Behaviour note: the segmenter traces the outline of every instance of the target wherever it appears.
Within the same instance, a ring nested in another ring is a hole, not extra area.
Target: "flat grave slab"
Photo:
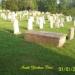
[[[46,32],[42,31],[40,32],[32,31],[26,31],[24,39],[25,37],[26,41],[37,43],[46,44],[50,44],[58,47],[62,47],[66,41],[66,34],[59,33],[53,32]]]

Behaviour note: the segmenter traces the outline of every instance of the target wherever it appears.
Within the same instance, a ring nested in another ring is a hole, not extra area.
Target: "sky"
[[[1,3],[1,0],[0,1]]]

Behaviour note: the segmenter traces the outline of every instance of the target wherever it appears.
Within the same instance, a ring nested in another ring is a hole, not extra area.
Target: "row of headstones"
[[[62,19],[62,21],[66,20],[68,22],[72,21],[72,17],[71,16],[65,16],[63,14],[52,14],[50,12],[47,12],[45,13],[45,12],[40,12],[40,11],[27,11],[26,9],[25,11],[18,11],[16,13],[17,16],[19,16],[19,20],[22,20],[23,17],[25,17],[25,18],[27,17],[27,20],[29,16],[32,14],[33,17],[35,18],[36,17],[37,20],[37,17],[39,17],[40,15],[44,15],[45,16],[45,18],[47,17],[47,19],[51,22],[52,21],[55,22],[57,18],[57,21],[59,22],[59,21],[61,21],[61,19]],[[12,12],[8,10],[5,10],[3,12],[2,11],[0,11],[0,15],[4,20],[10,20],[12,17],[11,17]],[[62,18],[60,19],[60,17]],[[62,16],[62,17],[61,16]]]
[[[9,12],[10,16],[8,14],[6,17],[7,12],[6,14],[4,13],[0,13],[0,16],[5,20],[10,20],[12,23],[14,31],[14,34],[20,34],[19,27],[19,23],[17,18],[15,17],[17,16],[15,12],[11,12],[10,14]]]
[[[36,21],[36,25],[37,23],[39,27],[41,29],[43,29],[43,27],[45,23],[45,16],[43,11],[42,15],[39,11],[38,13],[38,16],[35,15],[37,14],[31,14],[34,12],[30,13],[30,15],[28,19],[28,28],[27,26],[28,30],[33,30],[33,23]],[[62,27],[64,27],[64,18],[60,16],[63,16],[63,14],[51,14],[47,12],[46,11],[46,16],[48,20],[50,23],[50,27],[53,28],[54,24],[54,22],[57,28]],[[19,12],[16,14],[15,12],[11,12],[9,11],[10,16],[8,16],[12,23],[13,23],[14,33],[15,34],[19,34],[20,33],[19,29],[19,25],[17,17],[16,19],[17,14],[19,14],[23,12]],[[69,22],[72,21],[72,17],[70,16],[66,16],[66,20]],[[4,17],[3,13],[0,15]],[[36,18],[36,20],[33,18],[37,17]],[[26,13],[27,14],[28,14],[27,10]],[[75,26],[75,22],[74,20],[74,24]],[[36,13],[36,12],[35,11],[35,13]],[[34,16],[35,16],[36,17],[34,17]]]
[[[6,20],[11,21],[12,17],[13,16],[11,16],[13,12],[12,12],[9,10],[3,10],[1,11],[0,9],[0,17],[4,20]],[[17,17],[18,15],[19,20],[21,20],[25,17],[29,18],[28,17],[28,11],[24,10],[26,11],[18,11],[15,13]]]
[[[28,22],[28,30],[33,30],[33,23],[36,22],[36,24],[40,27],[38,28],[43,29],[44,26],[46,22],[45,17],[44,15],[39,15],[41,16],[37,16],[35,20],[34,18],[36,17],[31,16],[29,17]],[[48,15],[47,19],[48,18],[49,25],[50,23],[50,28],[54,28],[54,26],[57,28],[64,27],[64,18],[58,18],[60,17],[55,15],[54,17],[51,13],[51,15]]]
[[[57,28],[64,27],[65,22],[65,18],[61,16],[59,15],[61,14],[54,14],[56,15],[52,14],[48,14],[50,15],[47,15],[48,23],[49,21],[50,28],[52,28],[56,27]],[[36,22],[36,24],[40,27],[38,28],[43,29],[46,22],[45,16],[43,15],[39,16],[38,17],[37,15],[36,20],[34,16],[29,16],[28,23],[28,30],[33,30],[33,23]],[[67,22],[72,22],[72,17],[71,16],[67,16],[66,18]],[[75,19],[73,24],[74,24],[75,27]]]
[[[45,12],[47,13],[36,11],[30,11],[30,12],[26,10],[24,11],[22,11],[16,12],[16,15],[18,15],[20,20],[23,18],[21,17],[27,16],[27,19],[29,14],[33,14],[33,18],[34,17],[36,16],[36,17],[42,14],[47,16],[49,20],[50,14],[51,16],[50,12]],[[8,21],[11,17],[11,14],[12,12],[8,10],[4,11],[3,12],[1,11],[0,10],[1,16],[2,17],[4,18],[2,19],[8,19]],[[67,22],[72,21],[72,17],[70,16],[65,16],[65,18]],[[54,17],[54,21],[55,20],[57,16],[62,15],[63,17],[63,14],[53,14],[52,17]]]
[[[16,16],[15,13],[12,14],[12,22],[13,22],[13,27],[14,27],[14,34],[20,34],[20,31],[19,30],[18,20],[16,19]],[[67,34],[67,38],[70,40],[74,39],[75,36],[75,28],[73,27],[69,29],[68,34]],[[28,26],[31,28],[29,30],[31,30],[32,29],[32,26],[31,26],[33,21],[34,21],[33,17],[30,17],[30,19],[28,20],[28,23],[29,23]],[[40,17],[40,20],[42,20],[44,24],[44,17]],[[42,28],[43,27],[43,24],[41,24],[42,22],[40,24],[41,27],[40,28]],[[32,22],[31,21],[32,20]],[[30,21],[29,21],[30,20]]]

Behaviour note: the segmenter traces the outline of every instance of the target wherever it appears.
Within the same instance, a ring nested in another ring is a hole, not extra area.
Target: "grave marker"
[[[75,29],[73,28],[74,27],[70,28],[67,36],[69,40],[75,39],[74,38],[74,33]]]
[[[34,18],[33,16],[30,16],[28,20],[28,30],[33,30],[33,26]]]
[[[27,41],[36,43],[49,45],[50,44],[58,47],[62,47],[66,41],[66,35],[62,34],[63,33],[50,32],[40,32],[30,31],[32,32],[27,31],[25,34],[25,38]]]

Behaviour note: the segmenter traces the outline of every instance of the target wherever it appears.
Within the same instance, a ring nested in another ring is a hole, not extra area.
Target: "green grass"
[[[73,75],[75,74],[75,70],[74,68],[74,72],[60,72],[59,73],[58,68],[62,66],[63,67],[75,67],[75,39],[70,41],[67,41],[64,46],[65,47],[59,48],[58,48],[48,45],[50,46],[36,44],[34,43],[26,42],[24,38],[24,35],[23,34],[19,35],[14,35],[13,32],[13,28],[12,23],[11,23],[8,21],[3,21],[1,18],[0,21],[0,75]],[[58,32],[67,33],[69,28],[70,28],[72,23],[66,23],[64,28],[56,29],[57,28],[51,29],[49,27],[47,23],[45,30],[44,28],[44,31],[51,31]],[[37,66],[41,66],[45,67],[43,66],[48,65],[54,68],[51,70],[43,69],[45,70],[34,70],[30,69],[28,70],[23,69],[22,65],[23,66],[27,66],[31,67],[32,65]],[[24,19],[21,23],[20,21],[20,31],[24,33],[26,30],[26,26],[27,24]],[[34,29],[38,31],[39,30],[37,26],[34,26]]]

